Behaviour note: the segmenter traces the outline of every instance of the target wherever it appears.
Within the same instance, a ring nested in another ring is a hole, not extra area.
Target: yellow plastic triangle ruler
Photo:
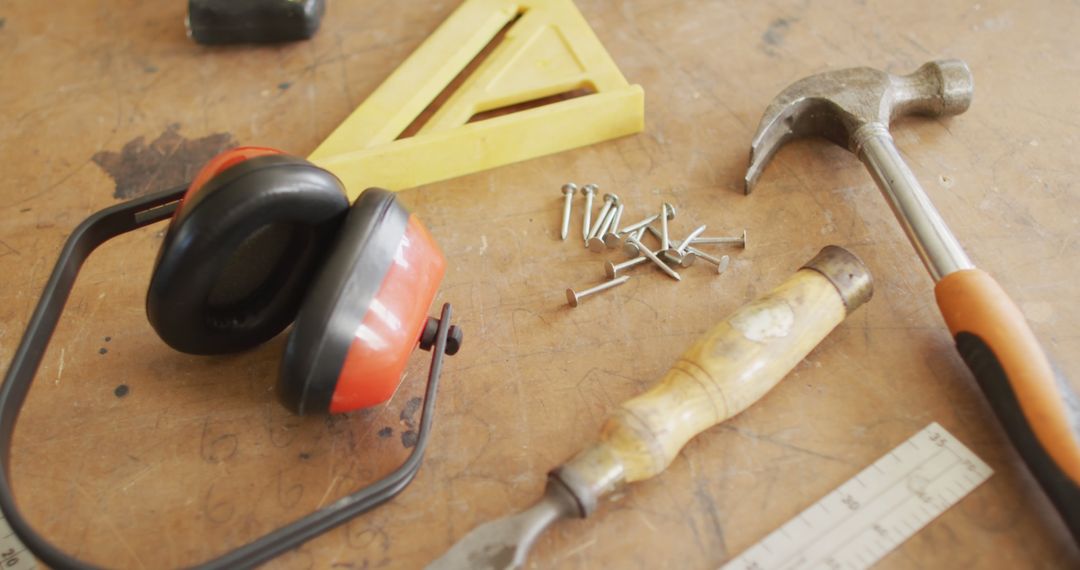
[[[467,0],[308,157],[311,161],[335,173],[345,184],[351,199],[371,185],[396,191],[639,132],[644,129],[644,94],[641,87],[627,82],[571,0]],[[474,61],[495,39],[497,43],[477,66]],[[450,95],[444,92],[456,79],[461,82]],[[522,110],[512,108],[547,101],[551,102]],[[466,68],[475,66],[463,81],[459,77]],[[402,136],[412,126],[416,134]],[[431,112],[438,97],[442,105]]]

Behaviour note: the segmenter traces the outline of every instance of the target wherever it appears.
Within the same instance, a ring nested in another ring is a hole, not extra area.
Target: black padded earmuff
[[[254,347],[280,333],[295,317],[304,294],[323,259],[349,206],[340,181],[331,174],[298,157],[273,154],[243,160],[214,175],[187,197],[170,224],[157,259],[146,300],[148,319],[161,338],[175,349],[192,354],[220,354]]]

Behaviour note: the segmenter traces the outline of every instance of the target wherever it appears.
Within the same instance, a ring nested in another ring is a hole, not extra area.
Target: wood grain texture
[[[899,149],[971,256],[1009,291],[1074,385],[1080,389],[1079,154],[1075,100],[1080,88],[1080,5],[1062,0],[954,2],[700,2],[579,0],[578,5],[628,79],[646,88],[646,131],[639,135],[404,192],[400,196],[428,226],[449,258],[447,281],[435,303],[452,302],[467,337],[462,351],[447,362],[431,448],[416,481],[397,500],[269,564],[273,568],[415,568],[433,559],[473,526],[527,506],[541,494],[547,472],[583,447],[617,404],[653,385],[688,347],[723,316],[772,287],[826,243],[844,245],[865,260],[875,277],[876,297],[837,328],[783,383],[745,413],[691,441],[662,476],[635,485],[588,520],[560,522],[539,540],[530,560],[535,567],[712,568],[744,549],[931,421],[938,421],[995,469],[992,479],[882,562],[881,567],[1059,568],[1080,566],[1080,555],[995,423],[934,305],[931,282],[861,163],[825,141],[796,141],[780,151],[750,197],[740,190],[750,139],[767,102],[787,84],[812,72],[863,64],[903,74],[936,57],[963,57],[975,72],[976,94],[971,110],[952,119],[904,119],[892,128]],[[163,228],[154,226],[116,240],[92,255],[76,286],[17,428],[12,458],[17,497],[34,525],[79,556],[114,567],[153,568],[197,563],[303,514],[390,470],[406,454],[426,362],[412,360],[402,390],[384,407],[334,418],[293,418],[272,397],[283,338],[244,354],[206,359],[177,354],[153,336],[142,301]],[[143,192],[194,174],[200,147],[227,140],[309,153],[456,7],[457,1],[331,0],[323,27],[312,41],[283,46],[203,48],[183,37],[184,1],[46,2],[10,0],[0,5],[0,158],[5,166],[0,192],[0,359],[8,363],[65,235],[89,213],[116,203],[120,182],[93,160],[101,152],[141,157],[120,170],[124,191]],[[710,235],[749,231],[751,248],[734,252],[726,274],[691,266],[678,284],[644,264],[627,284],[568,309],[562,291],[603,280],[602,257],[558,236],[562,184],[594,182],[621,195],[630,221],[655,213],[663,200],[678,206],[674,236],[708,223]]]

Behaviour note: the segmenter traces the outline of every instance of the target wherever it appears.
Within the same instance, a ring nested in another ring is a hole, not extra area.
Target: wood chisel
[[[860,259],[840,247],[828,246],[786,281],[762,297],[746,305],[714,327],[684,353],[658,384],[643,394],[623,403],[603,425],[599,440],[550,473],[544,496],[527,511],[478,526],[427,568],[434,570],[463,569],[508,569],[521,567],[535,538],[552,523],[563,518],[584,518],[597,510],[598,500],[627,484],[656,476],[667,468],[684,445],[696,435],[742,411],[762,397],[848,315],[872,296],[872,280]]]

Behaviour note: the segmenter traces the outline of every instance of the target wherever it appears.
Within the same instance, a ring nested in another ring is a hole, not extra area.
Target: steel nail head
[[[606,246],[604,241],[604,237],[608,231],[608,228],[611,226],[618,209],[609,209],[602,220],[598,220],[599,224],[599,228],[591,234],[589,239],[586,243],[586,247],[592,251],[601,252]]]
[[[646,231],[647,226],[645,226],[640,228],[635,232],[626,236],[623,245],[623,250],[624,254],[631,258],[639,256],[638,244]]]
[[[617,273],[617,269],[614,263],[609,260],[605,260],[605,275],[610,279],[615,278]]]
[[[690,246],[686,249],[690,255],[701,258],[717,267],[717,273],[720,274],[726,271],[730,262],[730,257],[727,255],[717,258],[698,249]]]
[[[662,258],[666,261],[670,262],[683,268],[687,268],[693,265],[695,261],[695,256],[681,253],[675,248],[670,248],[662,252]]]
[[[608,278],[615,278],[620,271],[633,267],[648,260],[648,258],[644,256],[639,256],[632,259],[616,264],[613,263],[609,260],[605,262],[605,273]]]

